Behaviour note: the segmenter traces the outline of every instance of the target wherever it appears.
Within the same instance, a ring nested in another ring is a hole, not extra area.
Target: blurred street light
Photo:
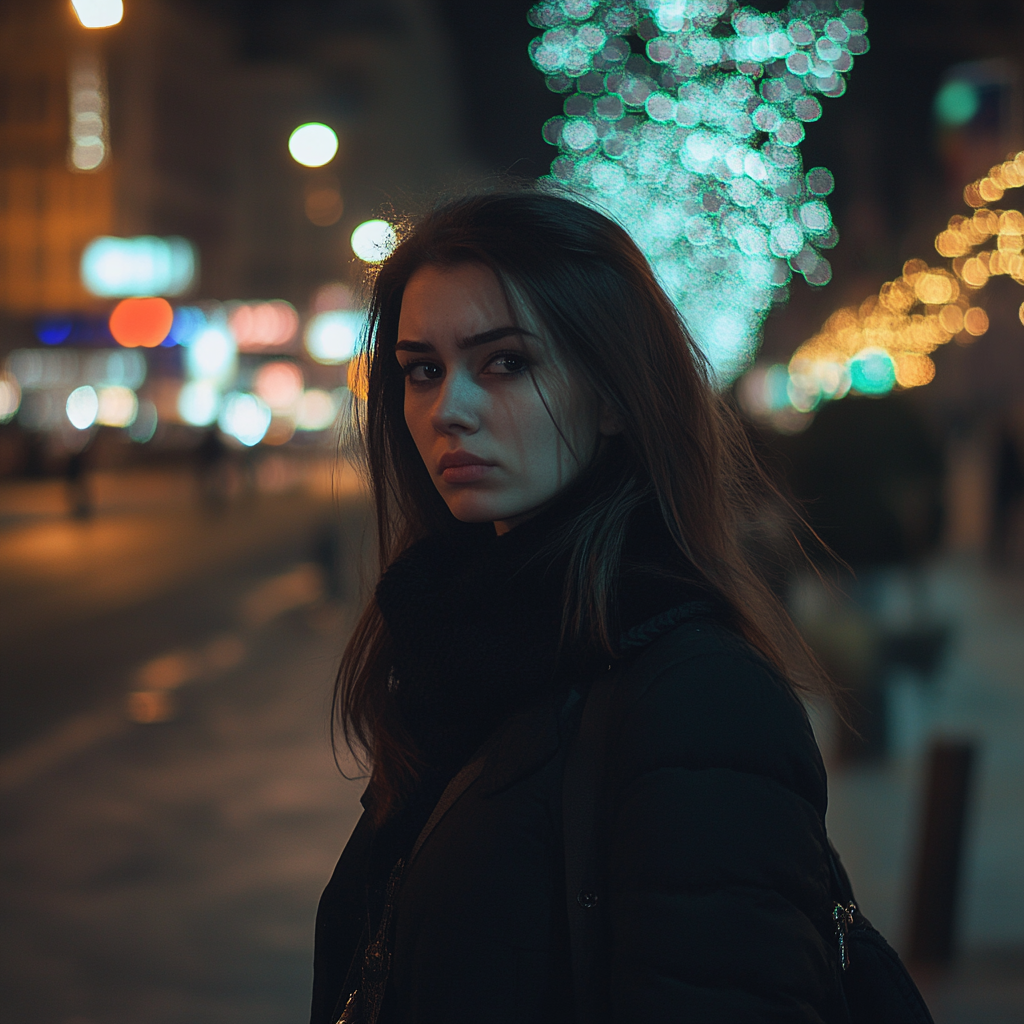
[[[386,220],[374,219],[362,223],[356,227],[351,236],[351,246],[356,256],[361,260],[368,263],[378,263],[387,258],[397,242],[397,238],[394,228]]]
[[[327,365],[335,365],[349,361],[353,356],[357,348],[361,332],[365,325],[365,316],[362,312],[343,310],[334,310],[316,314],[308,323],[305,336],[306,349],[316,362]]]
[[[309,167],[321,167],[331,161],[338,151],[338,137],[334,130],[322,123],[312,122],[297,127],[290,135],[288,144],[289,152],[299,164]]]
[[[216,419],[220,402],[220,396],[214,385],[209,380],[201,379],[183,384],[177,400],[177,411],[184,422],[193,426],[208,426]]]
[[[68,397],[66,404],[66,412],[68,419],[76,429],[83,430],[93,425],[99,411],[99,400],[95,389],[89,385],[84,385],[74,389]]]
[[[21,400],[21,389],[16,378],[9,376],[0,376],[0,423],[4,423],[10,420],[18,410]]]
[[[187,349],[185,362],[188,373],[193,379],[217,382],[225,382],[233,376],[236,368],[237,344],[225,325],[211,324],[194,337]]]
[[[102,64],[95,53],[81,53],[74,58],[69,69],[69,162],[76,171],[96,171],[104,161],[108,153],[107,99]]]
[[[120,23],[124,13],[122,0],[72,0],[72,6],[82,26],[91,29],[106,28]]]
[[[157,297],[124,298],[114,309],[109,320],[109,329],[115,340],[121,345],[129,348],[139,346],[149,348],[159,346],[171,331],[174,314],[171,306],[165,299]]]
[[[181,294],[191,286],[195,278],[197,261],[195,249],[186,239],[177,237],[161,238],[150,236],[127,238],[101,236],[91,241],[84,250],[81,259],[81,279],[88,291],[100,297],[125,297]]]
[[[223,432],[234,437],[245,446],[252,447],[261,441],[266,434],[271,423],[272,415],[270,408],[258,396],[245,392],[233,392],[226,397],[218,419],[218,425]]]

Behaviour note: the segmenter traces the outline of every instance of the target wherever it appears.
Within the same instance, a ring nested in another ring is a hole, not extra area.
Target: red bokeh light
[[[110,317],[109,326],[112,335],[119,344],[125,347],[157,347],[164,341],[170,332],[173,320],[173,310],[169,302],[163,298],[149,297],[147,298],[128,298],[117,304]]]

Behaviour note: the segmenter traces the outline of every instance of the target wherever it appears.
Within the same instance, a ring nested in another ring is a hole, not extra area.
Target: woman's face
[[[565,488],[592,459],[601,434],[616,432],[597,400],[574,382],[550,343],[513,314],[495,274],[485,266],[466,263],[450,269],[426,265],[411,276],[403,292],[396,355],[406,375],[404,411],[408,428],[434,484],[456,518],[465,522],[493,522],[501,534],[525,519]]]

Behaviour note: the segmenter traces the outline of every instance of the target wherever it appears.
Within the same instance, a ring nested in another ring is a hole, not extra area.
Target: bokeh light
[[[87,429],[95,423],[99,409],[99,402],[96,390],[88,385],[83,385],[74,389],[67,398],[65,409],[68,420],[76,429],[83,430]]]
[[[296,428],[303,431],[320,431],[329,428],[333,423],[337,414],[336,404],[331,393],[321,389],[309,389],[303,393],[296,406],[295,419]]]
[[[270,408],[258,396],[245,392],[234,392],[225,396],[218,419],[218,425],[223,432],[233,437],[246,446],[250,447],[259,443],[266,434],[271,423],[272,415]]]
[[[72,6],[82,26],[86,28],[95,29],[109,27],[119,24],[123,17],[123,0],[72,0]]]
[[[216,324],[210,324],[194,337],[186,352],[186,368],[192,378],[220,381],[230,378],[235,371],[237,346],[232,335],[224,328]]]
[[[171,328],[163,345],[188,345],[197,334],[206,326],[208,321],[202,309],[192,306],[183,306],[175,309]]]
[[[208,426],[216,420],[220,404],[220,396],[215,386],[208,380],[201,379],[184,384],[179,393],[177,401],[177,411],[183,422],[193,426]]]
[[[155,347],[161,344],[170,333],[174,318],[174,310],[164,298],[151,297],[123,299],[114,309],[109,320],[109,329],[115,340],[124,347]]]
[[[107,100],[103,69],[95,53],[82,52],[74,58],[69,69],[69,107],[68,111],[69,141],[68,159],[72,169],[81,172],[91,172],[100,169],[108,154]]]
[[[361,334],[365,326],[365,315],[357,311],[345,310],[332,310],[317,314],[308,321],[305,333],[305,345],[311,357],[320,364],[335,365],[349,361],[353,356],[358,346]]]
[[[324,227],[333,225],[341,218],[344,208],[343,199],[338,189],[331,187],[323,187],[310,190],[305,196],[305,213],[310,222],[317,226]]]
[[[935,250],[949,261],[948,266],[932,267],[924,259],[908,259],[899,278],[884,283],[878,292],[856,306],[845,307],[832,314],[817,333],[798,348],[789,362],[787,392],[791,409],[812,411],[820,402],[843,397],[847,391],[829,386],[837,368],[848,374],[853,392],[881,395],[895,387],[910,388],[927,385],[935,378],[934,350],[954,339],[967,345],[990,330],[989,316],[977,299],[992,278],[1005,275],[1024,287],[1024,213],[1016,209],[990,209],[987,204],[1002,198],[1007,190],[1024,186],[1024,150],[995,166],[964,190],[965,203],[975,208],[967,216],[955,214],[935,239]],[[745,410],[755,418],[767,418],[763,400],[750,400],[763,387],[757,366],[741,380],[736,392]],[[1018,314],[1024,324],[1023,303]]]
[[[317,122],[312,122],[301,125],[293,130],[289,138],[288,147],[290,154],[299,164],[309,167],[320,167],[331,161],[337,153],[339,145],[337,133],[327,125]]]
[[[786,301],[788,284],[794,271],[816,286],[832,279],[825,251],[839,240],[823,197],[832,190],[832,175],[823,167],[804,172],[799,151],[805,124],[821,116],[821,97],[841,97],[855,56],[867,52],[866,21],[856,0],[794,1],[781,11],[762,13],[729,0],[682,3],[677,0],[546,0],[533,6],[529,19],[543,32],[530,46],[531,57],[553,91],[565,94],[563,114],[544,125],[544,138],[560,150],[550,173],[613,214],[637,240],[710,361],[721,384],[728,383],[748,364],[758,346],[761,324],[773,305]]]
[[[73,320],[68,317],[48,317],[39,319],[35,326],[36,337],[45,345],[57,345],[67,340],[71,334],[74,326]]]
[[[351,236],[351,247],[356,256],[363,261],[372,264],[382,262],[393,250],[397,241],[397,235],[391,224],[382,219],[372,219],[359,224],[354,230]]]
[[[291,361],[278,360],[266,363],[260,367],[253,378],[253,392],[263,400],[274,413],[287,412],[294,409],[303,392],[303,376],[300,367]]]
[[[139,404],[135,392],[129,388],[114,385],[100,389],[98,393],[98,408],[96,416],[96,422],[101,425],[116,427],[126,427],[133,423],[138,413]]]
[[[965,311],[964,316],[964,330],[972,336],[976,337],[985,334],[989,327],[989,319],[987,314],[982,308],[974,307]]]
[[[130,238],[102,236],[92,240],[85,248],[81,260],[81,279],[87,290],[98,297],[113,298],[139,296],[180,295],[191,286],[196,276],[197,259],[193,246],[185,238],[145,236]]]
[[[875,395],[885,394],[892,390],[896,380],[894,361],[886,350],[878,348],[866,348],[854,356],[849,365],[852,388],[864,394]]]
[[[273,300],[268,302],[236,304],[228,312],[228,323],[237,343],[239,352],[256,352],[283,347],[296,335],[299,325],[299,318],[294,306],[283,300]]]
[[[21,401],[21,389],[15,376],[0,376],[0,423],[5,423],[11,420],[18,411]]]
[[[977,91],[971,83],[960,80],[954,80],[945,84],[937,93],[935,99],[935,115],[940,124],[948,126],[960,126],[970,121],[978,111],[979,99]]]
[[[147,399],[143,399],[138,402],[137,411],[135,417],[128,427],[128,435],[131,440],[137,443],[148,443],[156,433],[159,418],[155,404]]]

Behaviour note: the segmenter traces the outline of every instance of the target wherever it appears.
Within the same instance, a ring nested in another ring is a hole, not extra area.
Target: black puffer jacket
[[[811,1022],[844,1020],[832,928],[824,827],[827,781],[805,710],[786,684],[736,635],[713,619],[679,621],[667,614],[634,633],[627,695],[615,704],[609,748],[605,864],[610,934],[601,1000],[610,1022]],[[572,1020],[561,823],[561,781],[567,735],[553,699],[511,717],[492,739],[484,771],[439,823],[407,870],[399,897],[389,992],[381,1020],[406,1024],[562,1023]],[[366,816],[360,821],[321,900],[317,921],[312,1024],[335,1024],[346,995],[345,977],[365,924],[365,879],[373,829]]]

